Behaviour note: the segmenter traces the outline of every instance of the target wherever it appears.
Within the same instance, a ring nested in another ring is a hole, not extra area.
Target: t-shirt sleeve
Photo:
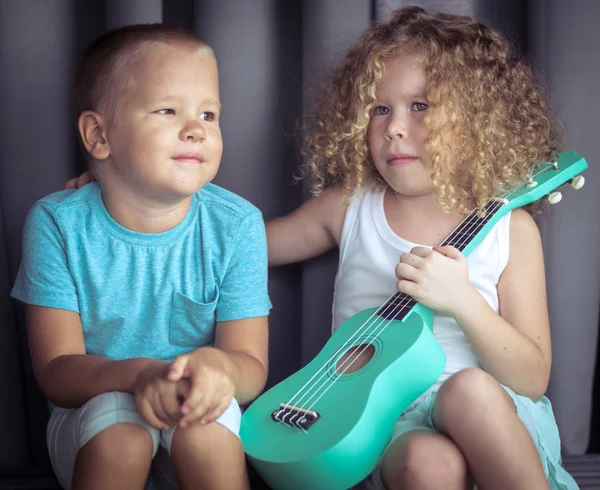
[[[67,252],[64,240],[52,209],[48,205],[41,203],[36,203],[28,214],[24,225],[22,259],[11,296],[25,303],[41,306],[56,308],[79,312],[79,304],[76,286],[69,269]]]
[[[257,209],[244,217],[236,232],[233,251],[220,290],[220,296],[218,301],[216,318],[218,322],[257,317],[268,315],[271,305],[268,294],[267,283],[268,271],[266,233],[262,215]]]

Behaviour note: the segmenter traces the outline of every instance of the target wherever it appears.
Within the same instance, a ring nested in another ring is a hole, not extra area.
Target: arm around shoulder
[[[339,245],[346,208],[344,201],[344,191],[340,188],[334,188],[324,191],[321,195],[311,198],[294,211],[285,216],[274,219],[266,223],[268,249],[270,266],[297,262],[317,256]]]

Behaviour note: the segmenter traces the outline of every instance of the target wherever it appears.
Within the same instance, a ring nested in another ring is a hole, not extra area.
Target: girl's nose
[[[405,139],[408,134],[407,129],[407,125],[401,118],[395,117],[391,118],[386,128],[385,135],[386,139],[391,141],[395,138]]]

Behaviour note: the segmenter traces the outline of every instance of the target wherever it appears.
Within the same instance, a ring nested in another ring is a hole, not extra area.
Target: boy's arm
[[[339,188],[333,188],[323,192],[320,196],[311,198],[294,211],[285,216],[274,219],[266,223],[269,265],[273,266],[296,262],[314,257],[331,249],[339,244],[346,209],[343,199],[343,190]]]
[[[246,404],[256,398],[263,388],[267,379],[268,363],[268,316],[222,322],[217,325],[215,347],[202,347],[189,354],[192,365],[197,366],[209,366],[224,373],[232,380],[235,391],[235,397],[240,404]]]
[[[140,358],[117,361],[86,354],[80,317],[76,312],[60,309],[29,305],[25,305],[26,325],[35,377],[44,395],[55,405],[66,408],[77,408],[92,398],[102,393],[114,391],[133,392],[139,373],[152,369],[167,371],[169,365],[161,361]]]

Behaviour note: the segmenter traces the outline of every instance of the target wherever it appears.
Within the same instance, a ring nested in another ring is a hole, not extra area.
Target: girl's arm
[[[320,196],[311,198],[290,214],[272,220],[266,223],[269,266],[278,265],[296,262],[314,257],[331,249],[339,244],[346,209],[343,199],[343,189],[335,188],[324,191]]]
[[[77,408],[92,398],[100,394],[113,391],[134,392],[134,388],[140,373],[149,369],[167,372],[168,364],[161,361],[140,358],[117,361],[86,354],[81,323],[78,313],[66,310],[30,305],[25,306],[27,332],[35,377],[44,395],[55,405],[66,408]]]
[[[500,315],[496,314],[479,294],[473,294],[471,299],[455,316],[473,347],[482,367],[500,382],[520,394],[537,401],[545,392],[549,381],[551,365],[551,343],[546,294],[544,264],[541,240],[538,228],[530,215],[521,209],[512,212],[510,227],[510,253],[508,263],[499,280],[498,288]]]

